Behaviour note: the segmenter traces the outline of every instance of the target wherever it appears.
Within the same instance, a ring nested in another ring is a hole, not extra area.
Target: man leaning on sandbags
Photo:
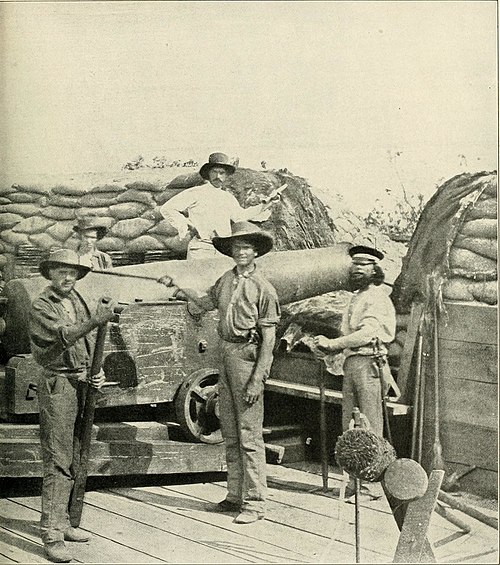
[[[206,180],[205,184],[187,189],[170,199],[160,207],[160,213],[178,232],[178,236],[182,241],[188,233],[192,236],[188,245],[187,260],[221,257],[220,253],[215,249],[212,242],[214,237],[227,237],[231,235],[231,222],[250,220],[257,221],[264,221],[269,216],[265,214],[271,208],[275,200],[265,201],[260,204],[243,209],[233,195],[223,189],[223,185],[227,178],[235,172],[236,168],[229,161],[228,156],[221,152],[210,154],[208,162],[203,165],[199,172],[201,177]]]

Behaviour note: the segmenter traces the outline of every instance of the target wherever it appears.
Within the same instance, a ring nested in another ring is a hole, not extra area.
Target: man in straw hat
[[[230,163],[228,157],[223,153],[217,152],[210,155],[207,163],[202,166],[199,172],[201,176],[207,183],[187,189],[170,199],[160,207],[160,213],[173,227],[177,229],[179,238],[184,239],[189,232],[191,236],[188,246],[187,259],[211,258],[220,256],[212,243],[214,237],[228,237],[231,233],[231,222],[248,220],[263,221],[268,217],[266,213],[277,198],[243,209],[232,194],[223,190],[223,185],[227,178],[235,172],[235,166]]]
[[[343,385],[342,426],[344,431],[348,429],[354,407],[358,407],[368,420],[371,430],[383,437],[382,385],[375,357],[375,352],[384,359],[384,383],[394,383],[387,361],[387,345],[395,339],[396,319],[395,309],[389,296],[381,287],[384,280],[384,273],[378,262],[384,258],[382,251],[366,246],[354,246],[349,251],[352,261],[349,276],[350,287],[354,293],[344,313],[341,326],[342,336],[333,339],[329,339],[321,335],[314,337],[314,344],[325,352],[337,352],[343,350],[345,355]],[[354,488],[351,482],[349,493]]]
[[[79,219],[73,229],[79,237],[78,252],[82,259],[90,261],[93,270],[98,271],[112,268],[112,260],[110,256],[96,247],[97,241],[101,240],[106,234],[108,230],[107,222],[103,219],[96,216],[86,216]]]
[[[236,266],[221,276],[209,290],[206,296],[200,298],[193,290],[181,288],[182,293],[206,310],[219,309],[220,321],[218,325],[220,362],[219,393],[219,408],[221,429],[226,445],[227,474],[228,496],[215,507],[217,511],[239,511],[235,523],[251,523],[264,517],[266,493],[266,471],[265,448],[263,439],[264,385],[269,373],[273,358],[276,326],[280,318],[280,309],[275,289],[261,274],[255,262],[256,257],[264,255],[272,249],[273,243],[272,236],[249,222],[244,221],[233,224],[231,236],[213,238],[213,246],[222,254],[233,257]],[[176,284],[174,280],[167,278],[161,281],[167,284]]]
[[[78,462],[74,460],[74,427],[85,390],[87,380],[92,387],[100,388],[105,380],[103,371],[89,380],[90,356],[92,348],[91,331],[111,319],[115,305],[111,300],[107,305],[100,302],[95,313],[91,315],[81,295],[74,289],[76,281],[84,277],[92,268],[71,249],[59,249],[51,253],[48,259],[40,263],[40,273],[51,282],[32,304],[29,323],[32,356],[41,368],[38,395],[40,418],[40,435],[43,463],[41,534],[47,556],[53,562],[69,562],[72,558],[64,540],[83,542],[89,540],[89,534],[78,528],[72,528],[69,523],[68,508],[74,477],[75,466]]]

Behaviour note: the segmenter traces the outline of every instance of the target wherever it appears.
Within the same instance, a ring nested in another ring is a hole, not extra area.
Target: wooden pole
[[[320,433],[321,451],[322,473],[322,480],[323,492],[328,492],[328,473],[329,469],[328,462],[327,433],[326,411],[325,374],[325,367],[324,362],[321,362],[319,371],[320,391]]]
[[[90,448],[92,433],[96,400],[97,389],[91,385],[87,383],[85,402],[79,428],[80,458],[70,499],[69,510],[70,523],[72,527],[76,528],[80,525],[83,507],[84,496],[88,472]],[[103,358],[105,341],[107,329],[107,323],[99,325],[98,329],[90,373],[91,377],[96,375],[100,372]]]

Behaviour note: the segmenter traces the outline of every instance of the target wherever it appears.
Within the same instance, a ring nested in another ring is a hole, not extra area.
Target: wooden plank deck
[[[323,484],[318,474],[276,465],[268,465],[269,493],[266,520],[249,525],[233,524],[234,515],[211,512],[211,505],[225,497],[225,483],[211,479],[214,475],[200,475],[201,482],[181,484],[169,475],[161,486],[125,487],[126,479],[121,479],[122,486],[91,491],[86,494],[82,526],[93,534],[92,541],[82,544],[70,544],[76,562],[93,563],[349,563],[355,562],[354,533],[354,505],[337,501],[341,475],[331,467],[328,496],[316,490]],[[38,532],[41,499],[37,496],[0,498],[0,563],[47,563]],[[434,512],[431,521],[429,539],[439,563],[498,563],[498,532],[467,516],[459,516],[472,526],[472,533],[461,536],[456,528]],[[361,510],[361,557],[363,563],[391,563],[400,534],[385,498],[363,503]]]

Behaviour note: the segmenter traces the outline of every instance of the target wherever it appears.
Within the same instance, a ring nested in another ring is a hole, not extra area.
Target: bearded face
[[[373,263],[356,263],[358,262],[352,264],[349,273],[349,279],[348,283],[349,287],[349,290],[354,291],[366,288],[373,282],[375,275],[374,267]]]

